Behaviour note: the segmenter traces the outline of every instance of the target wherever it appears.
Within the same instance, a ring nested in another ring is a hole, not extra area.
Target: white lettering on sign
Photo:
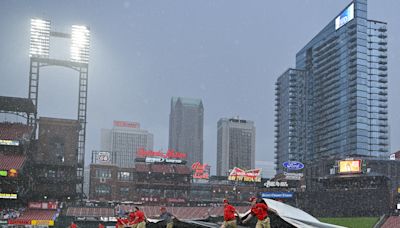
[[[290,173],[284,172],[285,178],[287,180],[299,180],[303,177],[303,173]]]
[[[288,183],[287,182],[271,181],[266,181],[268,182],[264,183],[264,186],[268,188],[271,187],[288,187]]]
[[[146,157],[145,160],[145,162],[150,163],[174,163],[178,164],[182,163],[182,160],[177,159],[173,159],[158,157]]]

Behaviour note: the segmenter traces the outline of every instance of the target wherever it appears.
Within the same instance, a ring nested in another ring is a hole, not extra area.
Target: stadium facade
[[[204,116],[204,110],[202,101],[199,99],[179,97],[172,97],[171,102],[171,109],[169,119],[169,148],[179,152],[187,153],[187,165],[190,166],[197,162],[203,163],[203,138]]]
[[[111,129],[101,129],[101,150],[109,152],[113,155],[112,163],[122,168],[129,168],[134,167],[134,163],[136,156],[137,150],[143,148],[147,150],[153,150],[153,134],[148,132],[147,130],[140,129],[140,124],[135,122],[119,121],[114,121],[113,128]]]
[[[283,173],[282,161],[295,159],[305,162],[318,160],[330,157],[341,158],[352,156],[387,157],[389,151],[387,79],[387,23],[367,19],[367,0],[354,0],[341,12],[306,45],[296,54],[296,69],[290,69],[280,76],[276,83],[276,173]]]
[[[212,176],[208,179],[201,182],[194,183],[193,172],[190,168],[183,164],[163,162],[145,162],[137,160],[134,168],[120,168],[113,164],[99,163],[90,165],[90,187],[89,196],[90,200],[105,202],[110,201],[121,202],[128,201],[143,205],[169,205],[194,206],[199,205],[204,206],[208,206],[212,204],[220,204],[224,199],[228,199],[232,202],[239,204],[245,204],[250,197],[266,190],[264,186],[265,178],[260,182],[229,181],[226,176]]]
[[[229,170],[235,167],[243,169],[255,169],[255,136],[256,130],[253,121],[236,118],[222,118],[218,121],[217,148],[217,176],[225,176],[229,175]]]

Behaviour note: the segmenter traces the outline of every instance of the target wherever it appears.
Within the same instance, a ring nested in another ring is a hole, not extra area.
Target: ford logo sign
[[[296,161],[286,161],[288,162],[284,162],[283,165],[283,166],[289,170],[300,170],[304,168],[304,164],[300,162]]]

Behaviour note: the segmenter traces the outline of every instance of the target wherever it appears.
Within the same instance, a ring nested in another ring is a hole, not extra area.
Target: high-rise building
[[[376,157],[386,156],[389,150],[387,81],[387,23],[367,19],[367,0],[354,0],[304,47],[296,54],[296,69],[291,69],[279,77],[276,86],[276,169],[278,173],[284,171],[281,162],[286,159],[296,159],[304,161],[316,160],[327,157],[367,156]]]
[[[237,167],[245,170],[255,168],[255,135],[256,131],[253,121],[245,120],[237,118],[233,118],[229,119],[225,118],[221,118],[218,122],[217,149],[217,176],[225,176],[229,174],[229,170]]]
[[[306,136],[304,135],[306,113],[305,98],[305,80],[306,72],[303,70],[289,69],[279,77],[276,83],[276,128],[275,130],[277,139],[276,142],[276,149],[277,153],[275,158],[278,166],[283,164],[283,162],[291,160],[294,161],[302,161],[306,150]]]
[[[120,167],[125,168],[129,168],[134,167],[134,163],[136,156],[137,150],[141,148],[148,150],[153,150],[153,134],[148,132],[147,130],[140,129],[140,124],[135,122],[119,121],[114,121],[113,129],[101,129],[101,150],[106,152],[110,152],[112,157],[110,162]]]
[[[203,126],[204,110],[202,101],[199,99],[176,97],[171,98],[171,109],[169,123],[169,149],[188,154],[187,155],[187,165],[190,166],[194,163],[197,162],[203,163]]]

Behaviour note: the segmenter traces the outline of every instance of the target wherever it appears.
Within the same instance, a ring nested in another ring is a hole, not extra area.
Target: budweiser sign
[[[199,162],[195,162],[197,163],[193,163],[191,168],[194,170],[193,178],[198,179],[209,179],[209,166],[207,164],[203,164],[203,165]]]
[[[236,181],[255,182],[261,182],[261,169],[242,170],[242,169],[235,167],[230,173],[228,177],[228,180]]]
[[[161,151],[157,151],[145,150],[144,148],[140,148],[139,150],[138,148],[137,155],[139,157],[155,157],[168,158],[172,158],[183,159],[187,157],[188,156],[184,153],[176,152],[172,149],[169,149],[166,154]]]

